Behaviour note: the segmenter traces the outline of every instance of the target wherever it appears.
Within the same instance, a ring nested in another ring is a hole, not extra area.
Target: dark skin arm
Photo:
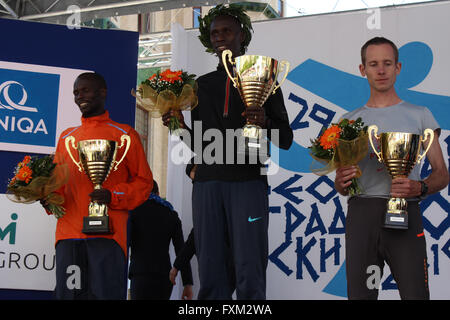
[[[111,193],[109,190],[105,189],[101,188],[103,189],[96,189],[91,193],[88,195],[91,197],[91,201],[94,202],[101,204],[109,204],[111,201]],[[47,199],[40,199],[40,204],[46,209],[48,209],[49,204]]]
[[[47,199],[40,199],[40,203],[44,209],[48,209],[48,206],[49,204]]]
[[[184,117],[181,111],[177,110],[169,110],[169,111],[163,114],[162,117],[163,125],[167,127],[169,126],[170,119],[175,116],[178,120],[180,124],[180,128],[182,128],[186,129],[187,127],[186,123],[185,125]]]
[[[247,123],[257,125],[262,128],[266,128],[265,119],[265,113],[264,108],[258,107],[250,107],[245,109],[245,110],[241,115],[246,118]],[[185,124],[184,117],[181,111],[177,110],[170,110],[162,115],[162,121],[164,126],[168,127],[171,117],[177,117],[180,124],[180,128],[186,129],[187,125]],[[190,174],[191,179],[194,179],[195,172],[196,166],[194,166]]]
[[[91,193],[88,195],[91,197],[91,201],[94,202],[101,204],[109,204],[111,201],[111,193],[109,190],[105,189],[101,188],[103,189],[96,189]]]
[[[264,108],[258,107],[247,107],[241,115],[245,118],[248,124],[252,124],[260,126],[262,128],[266,128],[265,121],[265,113]],[[181,111],[177,110],[171,110],[162,115],[163,125],[168,126],[171,118],[173,117],[177,117],[181,128],[188,128],[184,121],[184,117]]]
[[[249,124],[256,125],[262,128],[266,128],[265,119],[265,113],[264,108],[260,107],[249,107],[245,109],[245,110],[241,115],[246,118],[247,123]]]

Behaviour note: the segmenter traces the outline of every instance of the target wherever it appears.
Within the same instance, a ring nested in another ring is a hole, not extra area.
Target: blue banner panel
[[[90,28],[70,29],[63,25],[58,25],[6,19],[0,19],[0,30],[9,32],[2,32],[2,48],[0,52],[0,61],[5,61],[77,69],[92,70],[103,75],[108,85],[108,96],[106,102],[106,106],[112,118],[123,123],[134,124],[135,110],[135,98],[130,95],[131,88],[135,88],[137,76],[138,42],[139,36],[137,32],[118,30],[103,30]],[[73,88],[67,88],[70,92]]]
[[[54,233],[56,222],[51,216],[47,216],[39,204],[26,205],[13,203],[5,197],[8,182],[14,175],[13,171],[18,162],[22,161],[25,155],[39,155],[52,153],[61,132],[68,127],[81,125],[81,113],[73,99],[73,82],[81,72],[97,72],[105,78],[107,85],[107,97],[105,106],[113,120],[134,126],[135,116],[135,99],[130,93],[131,89],[136,87],[139,33],[121,30],[102,30],[91,28],[70,29],[64,25],[59,25],[8,19],[0,19],[1,40],[2,46],[0,53],[0,163],[2,167],[0,171],[0,205],[4,213],[0,218],[0,254],[0,265],[2,275],[0,279],[0,300],[7,299],[52,299],[55,282],[54,269],[48,259],[46,268],[37,268],[38,263],[43,261],[44,257],[52,257],[54,250]]]
[[[59,75],[54,74],[31,72],[16,70],[0,69],[0,107],[1,111],[0,122],[1,129],[0,142],[26,144],[42,145],[55,147],[57,113],[59,86]]]
[[[54,67],[64,70],[85,70],[97,72],[104,76],[108,87],[106,106],[112,119],[134,126],[135,114],[135,100],[129,92],[136,86],[139,33],[120,30],[103,30],[90,28],[70,29],[64,25],[60,25],[5,19],[0,19],[0,30],[10,32],[2,32],[2,50],[0,50],[0,62],[25,64],[35,71],[14,69],[14,67],[0,68],[0,143],[20,144],[54,148],[59,134],[66,127],[57,122],[65,115],[79,120],[79,112],[75,104],[69,106],[66,99],[61,101],[63,92],[73,103],[73,81],[64,84]],[[0,193],[5,193],[7,181],[12,175],[12,171],[17,162],[23,159],[24,155],[14,149],[0,148],[0,161],[5,168],[0,173]],[[30,149],[31,153],[40,153],[35,149]],[[75,117],[70,114],[77,112]]]

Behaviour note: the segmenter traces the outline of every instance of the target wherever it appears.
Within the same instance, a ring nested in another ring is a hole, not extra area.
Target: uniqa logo
[[[14,110],[14,109],[23,111],[32,112],[38,112],[37,108],[33,107],[25,106],[28,96],[27,92],[22,84],[18,82],[14,81],[4,81],[0,86],[0,95],[2,95],[4,100],[7,104],[3,104],[0,99],[0,108],[6,108],[4,109]],[[9,94],[9,90],[12,85],[16,85],[20,86],[22,92],[22,96],[20,100],[16,103],[11,99]]]
[[[29,112],[38,112],[38,108],[25,105],[28,98],[28,94],[23,85],[16,81],[4,81],[0,86],[0,109],[15,110]],[[27,117],[16,118],[15,116],[5,116],[5,119],[0,119],[0,124],[4,129],[6,131],[14,132],[16,129],[23,133],[31,133],[43,132],[44,134],[48,134],[47,128],[43,119],[40,119],[36,125],[31,118]],[[19,95],[14,102],[10,95],[10,88],[19,89]]]

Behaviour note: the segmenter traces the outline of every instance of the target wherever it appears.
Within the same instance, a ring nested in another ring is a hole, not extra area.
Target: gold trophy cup
[[[283,60],[280,62],[270,57],[257,55],[245,55],[232,58],[232,52],[229,50],[224,50],[222,54],[222,61],[226,71],[234,86],[238,91],[246,108],[256,106],[261,108],[270,95],[275,93],[287,77],[289,70],[289,62]],[[238,153],[249,155],[252,154],[268,156],[268,142],[263,135],[263,131],[261,127],[247,123],[243,128],[242,137],[238,143]],[[280,83],[276,84],[279,73],[284,69],[284,75]],[[228,61],[233,68],[233,72],[234,76],[232,76],[228,68]]]
[[[75,139],[72,135],[65,139],[65,146],[71,159],[78,168],[80,172],[85,172],[93,184],[95,189],[101,189],[113,166],[115,171],[126,156],[131,142],[129,135],[121,135],[121,144],[118,148],[116,141],[101,139],[84,140],[80,141],[75,146]],[[109,222],[108,209],[107,204],[101,204],[94,202],[90,202],[88,209],[88,216],[83,218],[83,227],[82,232],[86,234],[97,234],[112,233]],[[127,141],[125,150],[120,160],[115,162],[117,151],[123,147]],[[69,148],[78,149],[79,161],[77,162],[74,158]]]
[[[384,163],[392,179],[402,177],[408,177],[415,164],[420,162],[430,148],[434,138],[434,132],[430,129],[425,129],[424,134],[425,138],[417,134],[398,132],[388,132],[377,135],[378,128],[375,124],[368,127],[368,134],[370,143],[380,162]],[[391,197],[388,202],[384,225],[386,228],[403,229],[408,229],[407,199]],[[377,151],[372,140],[372,132],[374,136],[379,142],[380,148],[380,152]],[[421,144],[428,140],[428,145],[423,154],[420,154]]]

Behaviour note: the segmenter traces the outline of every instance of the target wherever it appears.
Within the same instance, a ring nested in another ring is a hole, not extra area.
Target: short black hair
[[[366,51],[368,46],[373,45],[389,44],[393,49],[395,58],[395,63],[398,63],[399,57],[399,52],[397,46],[390,40],[386,38],[382,37],[374,37],[366,42],[362,47],[361,50],[361,60],[363,65],[365,65],[366,61]]]
[[[100,88],[107,89],[106,81],[105,80],[103,76],[95,72],[86,72],[81,74],[76,78],[78,79],[82,79],[91,80],[97,83],[99,87]]]

